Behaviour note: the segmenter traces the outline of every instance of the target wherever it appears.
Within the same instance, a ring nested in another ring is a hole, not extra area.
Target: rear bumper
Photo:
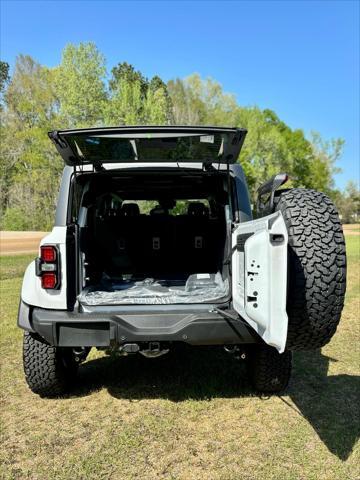
[[[52,345],[68,347],[90,346],[105,347],[130,343],[155,341],[162,342],[183,342],[193,345],[217,345],[254,343],[258,341],[257,336],[250,327],[240,321],[224,318],[220,313],[207,311],[183,312],[135,312],[118,314],[108,313],[101,314],[87,313],[79,313],[33,308],[30,320],[32,330],[36,332]]]

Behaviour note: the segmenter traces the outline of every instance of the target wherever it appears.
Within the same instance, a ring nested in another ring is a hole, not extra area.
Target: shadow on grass
[[[109,356],[86,362],[80,369],[81,380],[79,388],[73,393],[80,395],[101,387],[106,387],[112,396],[134,400],[149,398],[154,399],[159,398],[179,402],[190,399],[203,400],[219,397],[236,397],[243,395],[250,395],[251,391],[246,378],[244,365],[239,364],[231,355],[225,353],[221,347],[201,347],[193,348],[185,346],[176,346],[167,354],[159,358],[147,359],[139,354],[126,357]],[[239,369],[243,372],[239,375]]]
[[[343,374],[334,375],[328,374],[329,364],[338,360],[322,355],[320,350],[315,351],[296,353],[294,357],[294,367],[293,380],[287,393],[297,407],[299,413],[310,423],[329,450],[331,452],[342,460],[346,460],[349,456],[360,435],[359,401],[360,397],[360,376]]]
[[[254,395],[247,378],[244,363],[235,360],[233,356],[226,354],[221,348],[201,347],[194,348],[183,346],[171,351],[168,355],[155,359],[146,359],[140,355],[119,358],[113,357],[104,357],[86,362],[80,369],[81,384],[73,395],[88,395],[91,391],[105,387],[113,397],[127,399],[134,401],[146,398],[168,399],[177,402],[191,399],[198,400],[208,400],[214,398],[234,398]],[[342,460],[347,460],[359,435],[359,405],[360,377],[347,375],[328,375],[329,363],[336,360],[322,355],[320,351],[295,353],[293,378],[285,397],[279,397],[288,407],[293,409],[310,423],[328,449]],[[288,402],[288,396],[296,406]]]

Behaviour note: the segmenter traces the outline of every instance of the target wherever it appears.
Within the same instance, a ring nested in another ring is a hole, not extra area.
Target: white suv
[[[39,257],[28,266],[24,277],[17,325],[24,330],[24,368],[27,381],[32,391],[43,396],[61,395],[69,386],[79,365],[93,347],[120,354],[138,353],[151,358],[167,353],[176,342],[198,345],[221,345],[247,359],[251,381],[258,391],[276,392],[286,388],[291,372],[291,351],[318,348],[328,342],[335,332],[344,305],[346,261],[343,234],[336,209],[325,194],[305,189],[278,189],[288,179],[285,174],[278,174],[259,188],[256,216],[253,220],[246,181],[241,165],[236,162],[246,135],[245,129],[210,127],[140,127],[98,128],[49,132],[49,136],[65,162],[54,228],[41,242]]]

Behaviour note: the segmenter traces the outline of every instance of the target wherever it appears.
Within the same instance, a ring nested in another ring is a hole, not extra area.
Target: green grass
[[[355,262],[359,258],[360,254],[360,246],[359,237],[360,236],[357,235],[353,236],[347,236],[346,239],[346,250],[347,258],[350,263]]]
[[[359,296],[360,236],[348,236],[347,241],[348,265],[348,286],[345,309],[337,332],[330,344],[320,351],[295,353],[293,378],[286,395],[267,398],[254,395],[245,376],[243,366],[219,349],[182,349],[155,360],[147,360],[139,356],[115,359],[93,351],[89,359],[80,369],[79,386],[72,395],[56,400],[41,399],[29,391],[24,380],[21,355],[22,332],[16,327],[16,315],[22,274],[31,256],[2,258],[1,307],[1,444],[0,457],[2,464],[1,478],[8,479],[178,479],[307,480],[360,479],[359,418]]]
[[[36,254],[25,254],[27,255],[5,256],[0,256],[0,280],[4,280],[12,278],[17,278],[22,276],[27,265],[35,258]]]

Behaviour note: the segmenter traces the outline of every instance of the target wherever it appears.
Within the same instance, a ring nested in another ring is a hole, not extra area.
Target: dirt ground
[[[39,244],[41,239],[47,234],[47,232],[29,231],[0,231],[0,255],[12,255],[17,254],[36,253],[38,250]]]
[[[360,224],[345,224],[344,226],[343,224],[344,233],[347,235],[360,235]]]

